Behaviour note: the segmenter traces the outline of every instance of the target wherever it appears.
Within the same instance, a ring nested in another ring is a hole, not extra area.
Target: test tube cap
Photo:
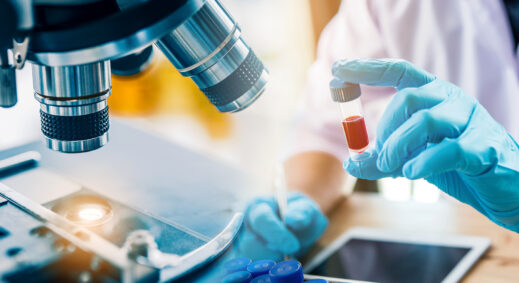
[[[274,261],[270,260],[257,260],[259,261],[255,261],[248,265],[247,269],[254,277],[265,274],[268,274],[271,268],[275,266],[276,264]]]
[[[221,283],[248,283],[252,280],[252,276],[249,272],[245,271],[241,271],[237,272],[229,274],[222,279]]]
[[[253,262],[250,258],[242,257],[238,257],[228,261],[224,264],[224,268],[226,269],[228,273],[231,273],[239,271],[245,271],[247,270],[247,266]]]
[[[280,262],[270,270],[269,274],[271,278],[271,283],[301,283],[304,281],[304,277],[301,263],[295,260],[284,261]]]
[[[251,282],[252,283],[270,283],[272,282],[270,276],[268,274],[264,274],[254,278]]]
[[[361,92],[359,84],[348,83],[336,78],[331,80],[329,85],[332,98],[333,102],[347,102],[355,99],[361,96]]]

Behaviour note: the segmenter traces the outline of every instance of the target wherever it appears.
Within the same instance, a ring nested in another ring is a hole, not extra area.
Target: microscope
[[[238,112],[252,104],[264,91],[268,78],[268,71],[242,37],[240,27],[218,0],[0,0],[0,107],[9,108],[17,103],[16,71],[29,62],[32,68],[34,97],[40,104],[41,128],[46,145],[37,142],[0,152],[0,282],[171,282],[193,282],[185,276],[199,276],[196,271],[219,258],[230,245],[240,228],[243,216],[240,212],[213,209],[222,214],[221,220],[234,213],[222,231],[205,236],[166,218],[123,203],[116,197],[107,197],[90,188],[105,189],[104,179],[122,180],[131,175],[133,183],[119,186],[120,195],[131,195],[130,190],[158,195],[154,200],[147,195],[148,204],[157,210],[170,208],[158,201],[166,183],[175,201],[178,215],[191,215],[187,222],[201,226],[216,226],[213,213],[206,219],[197,216],[197,206],[189,200],[191,195],[204,196],[206,187],[216,189],[223,180],[237,179],[238,173],[215,162],[127,127],[112,125],[113,145],[94,152],[108,143],[110,126],[107,99],[111,93],[111,73],[126,76],[145,71],[156,49],[162,52],[183,76],[189,77],[220,112]],[[198,160],[197,165],[179,166],[172,174],[168,160]],[[122,140],[131,135],[133,143],[154,145],[128,154],[133,149]],[[51,190],[62,195],[51,200],[35,200]],[[202,178],[190,178],[193,168],[212,173]],[[152,177],[141,173],[147,162],[154,165]],[[218,201],[213,198],[198,200],[206,211],[210,203]],[[137,204],[144,198],[139,195],[132,198]],[[115,191],[116,182],[108,185],[110,191]],[[165,153],[153,148],[169,148]],[[90,152],[85,154],[56,154]],[[21,194],[18,185],[26,191]],[[221,189],[229,189],[226,183]]]
[[[152,44],[156,45],[183,76],[190,77],[218,110],[222,112],[237,112],[247,107],[261,95],[268,79],[268,71],[243,39],[238,24],[217,0],[0,0],[0,106],[6,108],[14,106],[17,101],[16,75],[15,70],[23,67],[26,60],[32,64],[34,96],[40,104],[41,127],[48,149],[66,153],[77,153],[95,150],[106,144],[109,139],[109,113],[107,99],[111,92],[111,73],[122,75],[133,75],[145,69],[153,54]]]

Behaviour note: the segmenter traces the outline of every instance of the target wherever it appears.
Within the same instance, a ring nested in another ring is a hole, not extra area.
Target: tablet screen
[[[422,244],[392,242],[352,238],[339,249],[309,273],[315,275],[379,282],[441,282],[454,268],[461,259],[469,252],[470,248],[453,247]]]

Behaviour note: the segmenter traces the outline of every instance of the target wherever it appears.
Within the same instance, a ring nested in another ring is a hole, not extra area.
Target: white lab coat
[[[362,58],[367,57],[380,58],[389,57],[405,59],[425,69],[441,78],[460,86],[466,93],[477,98],[493,117],[507,129],[515,139],[519,140],[519,74],[517,54],[507,16],[502,2],[497,0],[343,0],[339,12],[325,28],[319,41],[317,59],[309,71],[307,85],[303,94],[302,104],[294,123],[286,157],[305,151],[321,151],[329,153],[341,160],[345,159],[347,152],[346,145],[340,122],[341,118],[338,106],[332,102],[328,89],[328,84],[331,78],[330,68],[334,61],[345,58]],[[371,141],[375,138],[376,125],[382,113],[395,91],[391,88],[362,86],[362,98],[368,131]]]

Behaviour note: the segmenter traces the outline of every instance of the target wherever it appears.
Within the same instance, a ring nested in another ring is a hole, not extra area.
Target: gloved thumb
[[[365,154],[367,158],[357,161],[350,158],[343,163],[343,167],[346,172],[355,177],[361,179],[372,180],[376,180],[387,177],[399,177],[401,174],[401,170],[393,172],[383,172],[378,169],[377,165],[378,153],[376,149],[369,149]]]

